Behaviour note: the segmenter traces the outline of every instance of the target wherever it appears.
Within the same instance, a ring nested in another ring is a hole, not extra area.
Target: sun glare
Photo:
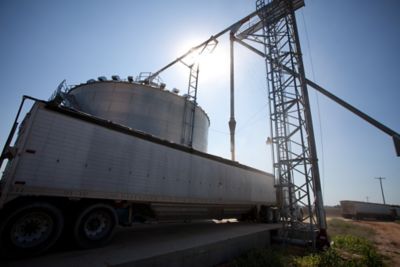
[[[224,77],[228,78],[229,72],[229,51],[217,46],[215,50],[211,54],[205,55],[204,54],[204,58],[200,61],[200,70],[206,81],[212,81],[219,78]]]
[[[202,82],[210,82],[223,76],[229,75],[229,50],[225,49],[225,45],[219,43],[216,47],[212,52],[208,51],[207,49],[199,55],[200,50],[195,51],[183,59],[183,63],[190,65],[196,62],[199,63],[200,74],[199,77]],[[193,47],[199,44],[200,42],[186,42],[177,50],[179,51],[178,56],[182,55],[188,51]]]

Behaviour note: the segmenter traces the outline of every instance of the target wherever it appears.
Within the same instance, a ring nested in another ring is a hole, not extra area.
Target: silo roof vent
[[[117,81],[121,81],[120,77],[117,75],[112,75],[112,80]]]

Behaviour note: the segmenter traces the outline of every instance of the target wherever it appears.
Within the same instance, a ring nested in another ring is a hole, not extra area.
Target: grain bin
[[[185,105],[194,105],[184,97],[174,93],[164,90],[160,87],[133,82],[113,80],[111,81],[103,79],[99,81],[93,81],[73,87],[68,93],[69,97],[73,96],[75,104],[75,108],[82,112],[120,124],[161,138],[178,144],[189,145],[189,139],[187,135],[190,131],[191,125],[184,123],[189,120],[184,120],[185,112]],[[195,123],[193,131],[193,139],[192,148],[203,152],[207,151],[208,130],[210,123],[207,115],[199,106],[195,106]],[[190,116],[188,111],[185,116]]]

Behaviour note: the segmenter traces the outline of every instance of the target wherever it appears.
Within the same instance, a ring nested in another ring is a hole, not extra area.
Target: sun
[[[203,80],[208,82],[213,81],[216,79],[226,78],[229,77],[229,51],[222,46],[217,46],[213,52],[204,56],[200,61],[200,69]]]
[[[190,65],[194,63],[198,63],[200,72],[199,76],[201,81],[206,83],[211,82],[222,77],[228,77],[229,73],[229,49],[227,49],[226,44],[219,42],[216,46],[214,50],[210,51],[206,49],[199,56],[200,49],[192,53],[183,59],[182,61],[186,64]],[[201,43],[202,42],[198,42],[188,41],[183,43],[179,49],[179,53],[178,56],[180,56],[187,52],[193,47]]]

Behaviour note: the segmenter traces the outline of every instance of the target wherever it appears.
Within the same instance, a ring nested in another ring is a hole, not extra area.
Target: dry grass
[[[332,218],[332,219],[328,221],[328,233],[331,238],[333,238],[338,235],[350,235],[362,238],[366,238],[368,240],[373,241],[373,239],[376,233],[372,228],[364,226],[354,224],[354,223],[350,221],[346,221],[342,219],[334,218]]]
[[[351,266],[355,267],[362,266],[400,266],[400,227],[399,222],[359,221],[346,220],[339,217],[335,217],[328,220],[328,232],[331,239],[334,243],[331,248],[326,251],[316,253],[303,248],[296,247],[275,245],[268,249],[263,249],[250,252],[223,266],[225,267],[262,266],[306,267],[329,266]]]

